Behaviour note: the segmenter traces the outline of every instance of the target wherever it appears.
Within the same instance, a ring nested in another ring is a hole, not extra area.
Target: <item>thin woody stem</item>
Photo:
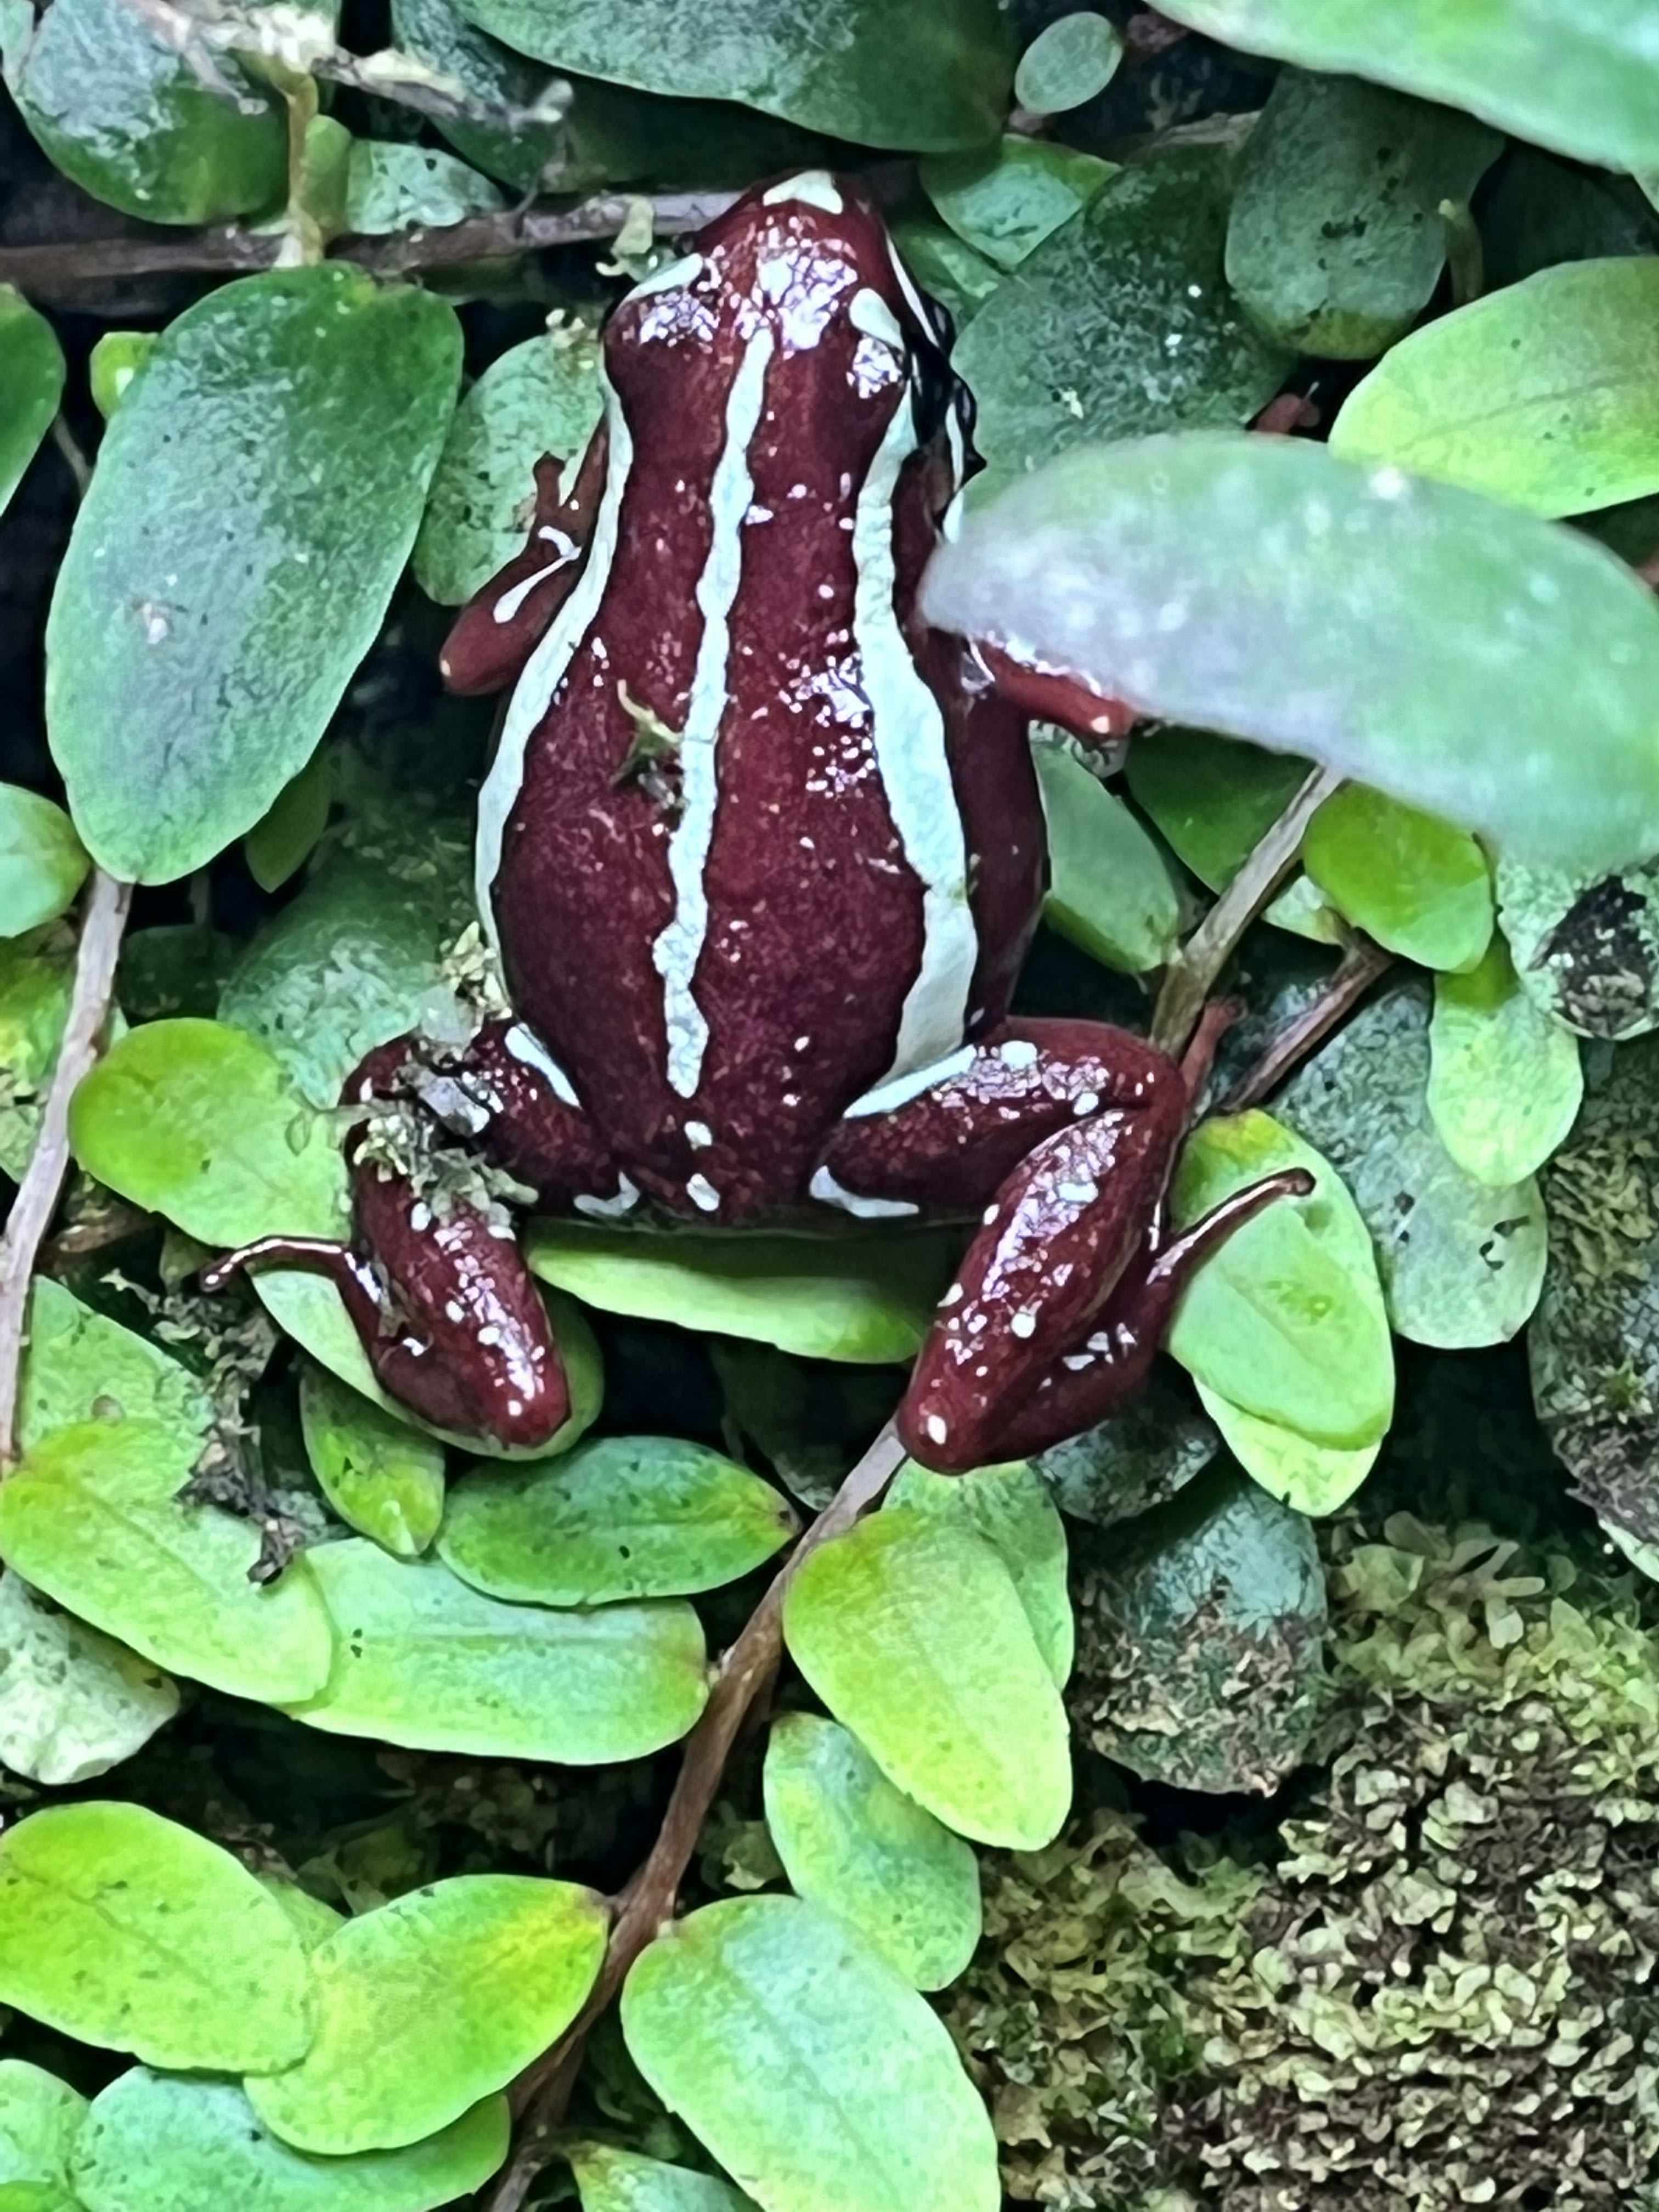
[[[1224,1102],[1223,1111],[1235,1113],[1261,1103],[1336,1026],[1393,963],[1394,955],[1368,939],[1354,944],[1316,998],[1273,1034],[1254,1064],[1240,1079]]]

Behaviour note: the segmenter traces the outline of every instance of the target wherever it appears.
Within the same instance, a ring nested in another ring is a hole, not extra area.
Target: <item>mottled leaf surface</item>
[[[1520,1184],[1545,1164],[1571,1128],[1583,1092],[1580,1049],[1577,1037],[1525,994],[1501,937],[1470,974],[1437,977],[1430,1035],[1431,1063],[1426,1095],[1428,1111],[1443,1143],[1457,1164],[1480,1182],[1499,1186]]]
[[[413,1558],[428,1549],[437,1533],[446,1501],[443,1446],[325,1370],[307,1363],[301,1378],[300,1412],[307,1453],[319,1486],[341,1520],[397,1557]]]
[[[9,1571],[0,1577],[0,1760],[14,1773],[54,1788],[70,1785],[100,1775],[136,1752],[179,1711],[178,1687],[165,1673],[123,1645],[53,1607]]]

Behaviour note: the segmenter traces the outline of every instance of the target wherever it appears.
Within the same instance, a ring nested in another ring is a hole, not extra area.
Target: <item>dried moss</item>
[[[1333,1621],[1328,1656],[1339,1700],[1330,1760],[1312,1794],[1287,1811],[1266,1855],[1199,1850],[1160,1856],[1120,1814],[1098,1811],[1051,1850],[988,1868],[987,1944],[951,2001],[951,2024],[993,2100],[1010,2197],[1073,2212],[1431,2212],[1475,2202],[1571,2211],[1644,2203],[1659,2168],[1659,1639],[1632,1590],[1589,1579],[1560,1553],[1531,1568],[1484,1531],[1457,1539],[1401,1517],[1374,1544],[1350,1528],[1331,1538]]]

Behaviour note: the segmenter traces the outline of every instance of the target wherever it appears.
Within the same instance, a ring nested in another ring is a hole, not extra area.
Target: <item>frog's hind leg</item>
[[[522,1028],[492,1022],[462,1054],[435,1055],[428,1041],[405,1037],[378,1048],[347,1079],[342,1103],[368,1109],[347,1141],[355,1226],[350,1244],[272,1237],[228,1256],[203,1279],[211,1289],[243,1264],[278,1264],[316,1268],[335,1280],[380,1385],[434,1427],[507,1448],[534,1449],[550,1441],[570,1416],[568,1382],[544,1305],[514,1237],[510,1206],[532,1200],[548,1208],[623,1212],[638,1196],[615,1167],[556,1066]]]
[[[951,1472],[1030,1453],[1105,1418],[1144,1380],[1182,1283],[1202,1258],[1255,1210],[1305,1184],[1299,1175],[1268,1178],[1229,1201],[1176,1242],[1163,1245],[1164,1188],[1201,1077],[1214,1025],[1184,1070],[1145,1042],[1098,1024],[1037,1020],[1007,1024],[939,1071],[929,1087],[889,1104],[878,1092],[854,1109],[835,1133],[812,1190],[857,1213],[982,1209],[980,1225],[920,1355],[898,1417],[899,1435],[915,1458]]]

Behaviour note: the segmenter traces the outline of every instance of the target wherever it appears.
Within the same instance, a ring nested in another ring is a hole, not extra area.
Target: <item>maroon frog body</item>
[[[344,1090],[368,1117],[349,1141],[356,1222],[351,1249],[272,1240],[246,1256],[307,1261],[334,1273],[381,1384],[437,1426],[513,1449],[544,1445],[569,1417],[566,1377],[544,1306],[502,1213],[422,1155],[463,1141],[550,1211],[612,1222],[735,1228],[793,1218],[979,1219],[921,1356],[897,1419],[906,1448],[932,1467],[956,1470],[1036,1450],[1105,1417],[1146,1374],[1182,1281],[1203,1251],[1289,1183],[1258,1185],[1176,1243],[1163,1240],[1164,1186],[1191,1107],[1194,1074],[1132,1034],[1091,1021],[1010,1020],[1006,1010],[1047,884],[1044,827],[1027,734],[1030,708],[1097,735],[1124,726],[1120,710],[1054,678],[987,663],[915,617],[916,586],[969,467],[963,397],[947,370],[942,320],[903,273],[876,209],[854,184],[814,171],[750,192],[617,306],[604,331],[604,416],[579,465],[543,462],[527,547],[459,618],[443,665],[456,690],[513,688],[477,810],[477,902],[512,1008],[458,1052],[412,1036],[371,1054]]]

